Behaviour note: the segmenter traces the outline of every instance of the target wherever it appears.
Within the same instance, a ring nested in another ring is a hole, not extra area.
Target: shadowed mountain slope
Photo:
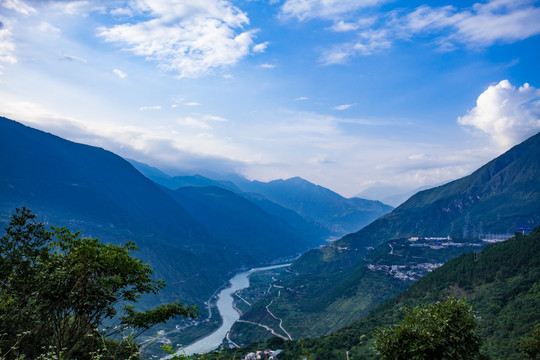
[[[159,276],[170,282],[185,279],[185,283],[172,291],[189,300],[203,296],[221,284],[222,270],[231,268],[223,256],[224,246],[218,242],[191,215],[154,183],[142,175],[130,164],[118,156],[102,149],[72,142],[0,117],[0,219],[4,226],[16,207],[26,206],[38,215],[38,219],[52,225],[67,226],[74,230],[82,230],[84,235],[97,237],[106,242],[122,243],[133,239],[141,249],[140,251],[156,270]],[[215,260],[220,266],[208,266],[207,257]],[[206,279],[194,286],[197,277]]]
[[[168,193],[214,235],[229,247],[237,250],[239,255],[245,259],[242,263],[259,263],[264,259],[270,259],[282,256],[289,256],[295,252],[300,253],[321,244],[322,240],[318,238],[314,238],[297,230],[281,219],[270,214],[252,202],[233,192],[217,187],[183,187],[176,190],[168,190]]]

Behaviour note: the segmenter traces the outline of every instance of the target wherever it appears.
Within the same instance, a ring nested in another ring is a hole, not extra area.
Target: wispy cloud
[[[61,33],[61,30],[57,27],[47,22],[43,21],[39,24],[38,28],[38,31],[48,33],[53,34],[57,36]]]
[[[265,63],[260,65],[262,68],[271,69],[275,68],[276,66],[275,64]]]
[[[334,45],[332,48],[324,52],[320,58],[320,62],[325,65],[340,64],[347,62],[352,57],[359,55],[367,56],[391,47],[392,43],[389,37],[388,31],[384,29],[374,30],[369,29],[358,34],[358,38],[356,41]]]
[[[505,43],[510,43],[530,37],[540,33],[540,8],[536,7],[534,1],[528,0],[511,1],[507,0],[492,0],[485,3],[477,3],[467,9],[458,9],[452,6],[436,7],[422,6],[400,18],[394,25],[401,36],[409,37],[413,35],[429,33],[437,35],[437,41],[445,48],[452,49],[457,43],[481,47],[490,46],[498,42]]]
[[[334,23],[326,29],[335,32],[356,32],[356,40],[336,44],[323,52],[320,61],[326,65],[343,63],[355,56],[368,56],[391,47],[395,41],[408,40],[419,37],[429,39],[439,50],[450,51],[463,46],[470,47],[487,47],[499,43],[513,43],[540,34],[540,9],[535,0],[489,0],[485,2],[478,2],[468,7],[447,6],[435,7],[423,5],[414,9],[399,9],[380,14],[376,17],[365,17],[362,10],[368,7],[374,7],[385,1],[370,0],[366,1],[322,0],[287,0],[282,7],[282,16],[297,18],[302,21],[317,18],[329,19]]]
[[[182,118],[178,118],[177,123],[183,126],[193,127],[196,128],[208,130],[212,128],[212,127],[203,121],[192,117],[186,117]]]
[[[256,44],[258,45],[253,46],[253,52],[257,53],[261,53],[265,51],[267,48],[269,44],[269,42],[263,42],[265,43]]]
[[[309,100],[309,97],[303,96],[299,97],[298,97],[293,100],[297,101],[304,101]]]
[[[15,49],[16,47],[10,30],[0,21],[0,62],[8,63],[13,64],[17,63],[17,59],[15,56]]]
[[[361,18],[353,22],[348,22],[343,20],[339,20],[333,23],[333,25],[327,29],[336,32],[345,32],[357,30],[361,28],[365,28],[371,26],[376,22],[376,18],[372,17],[367,18]]]
[[[458,118],[458,123],[465,126],[470,126],[479,130],[491,136],[494,141],[503,148],[507,148],[540,131],[540,90],[533,87],[526,83],[518,88],[514,86],[507,80],[503,80],[496,85],[490,86],[478,97],[476,106],[465,115]]]
[[[246,14],[226,0],[191,0],[166,2],[161,1],[142,0],[131,4],[130,11],[143,15],[148,19],[113,26],[99,28],[99,35],[107,41],[116,43],[135,54],[156,61],[165,68],[177,72],[179,77],[197,77],[205,75],[213,69],[233,65],[253,51],[261,52],[267,46],[263,44],[254,45],[255,30],[244,31],[244,27],[250,23]]]
[[[161,106],[143,106],[145,107],[140,107],[139,110],[140,111],[158,110],[160,110],[163,108]]]
[[[337,110],[341,111],[346,110],[352,107],[353,106],[355,105],[353,104],[344,104],[336,106],[335,105],[334,109]]]
[[[186,117],[181,118],[177,119],[177,123],[180,125],[189,127],[202,129],[207,130],[211,130],[213,127],[208,122],[227,122],[227,119],[218,116],[206,114],[192,114],[192,116]]]
[[[74,0],[68,1],[51,1],[50,6],[58,11],[68,15],[73,15],[86,16],[89,12],[99,10],[103,10],[98,1]]]
[[[286,0],[281,9],[282,16],[286,18],[296,18],[301,21],[319,17],[324,18],[334,18],[337,16],[355,11],[362,8],[372,7],[387,1],[388,0]]]
[[[32,7],[28,5],[24,2],[20,0],[3,0],[0,4],[1,5],[6,8],[17,12],[24,15],[29,15],[37,13],[37,10]]]
[[[192,101],[188,102],[185,102],[184,105],[187,106],[193,107],[194,106],[198,106],[202,105],[198,102]]]
[[[119,77],[122,78],[122,79],[127,77],[128,75],[122,71],[118,69],[114,69],[113,72],[115,74]]]

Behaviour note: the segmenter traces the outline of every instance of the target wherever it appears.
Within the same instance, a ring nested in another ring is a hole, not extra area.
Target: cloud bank
[[[226,0],[142,0],[132,2],[124,9],[116,8],[115,12],[133,13],[137,15],[130,22],[109,27],[99,27],[99,35],[107,41],[118,44],[128,51],[158,62],[162,67],[177,72],[179,78],[192,78],[204,75],[216,68],[233,65],[252,52],[263,52],[267,44],[255,44],[255,30],[243,30],[250,23],[246,14]]]
[[[496,85],[488,87],[477,99],[476,106],[472,109],[464,116],[458,118],[458,123],[465,126],[469,126],[478,129],[487,134],[502,148],[508,148],[513,145],[540,131],[540,91],[526,83],[518,88],[514,86],[507,80],[502,80]]]

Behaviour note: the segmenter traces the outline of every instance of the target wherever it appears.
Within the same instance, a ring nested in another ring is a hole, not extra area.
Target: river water
[[[222,318],[223,323],[217,330],[192,344],[182,349],[179,353],[189,355],[200,353],[205,353],[213,350],[220,346],[223,340],[232,327],[234,323],[238,320],[240,316],[233,306],[234,302],[233,294],[242,289],[249,287],[249,276],[255,272],[268,270],[290,266],[290,264],[279,265],[256,268],[238,274],[230,279],[231,286],[222,290],[218,295],[217,306],[218,311]]]

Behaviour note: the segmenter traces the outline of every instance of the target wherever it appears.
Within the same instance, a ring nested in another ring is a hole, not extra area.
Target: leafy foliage
[[[531,336],[521,338],[518,342],[518,348],[524,355],[528,359],[540,359],[540,324],[537,324],[533,329]]]
[[[376,333],[376,338],[375,346],[381,354],[381,360],[393,360],[426,359],[434,360],[441,359],[476,359],[481,358],[480,351],[481,340],[477,332],[478,328],[478,323],[471,306],[463,300],[457,300],[452,297],[444,301],[440,301],[421,307],[417,307],[407,312],[405,319],[396,326],[388,328],[379,328]]]
[[[43,224],[35,222],[35,216],[27,209],[23,208],[14,214],[4,236],[0,240],[0,348],[8,359],[22,355],[34,359],[46,353],[65,359],[88,359],[99,351],[104,358],[132,358],[137,356],[139,346],[134,342],[134,338],[152,326],[177,316],[194,318],[198,313],[197,309],[177,302],[140,312],[126,302],[135,302],[144,294],[156,294],[166,285],[161,281],[152,280],[152,268],[129,254],[138,248],[131,241],[122,246],[99,243],[98,239],[80,237],[80,233],[73,233],[67,228],[54,228],[50,231],[44,229]]]

